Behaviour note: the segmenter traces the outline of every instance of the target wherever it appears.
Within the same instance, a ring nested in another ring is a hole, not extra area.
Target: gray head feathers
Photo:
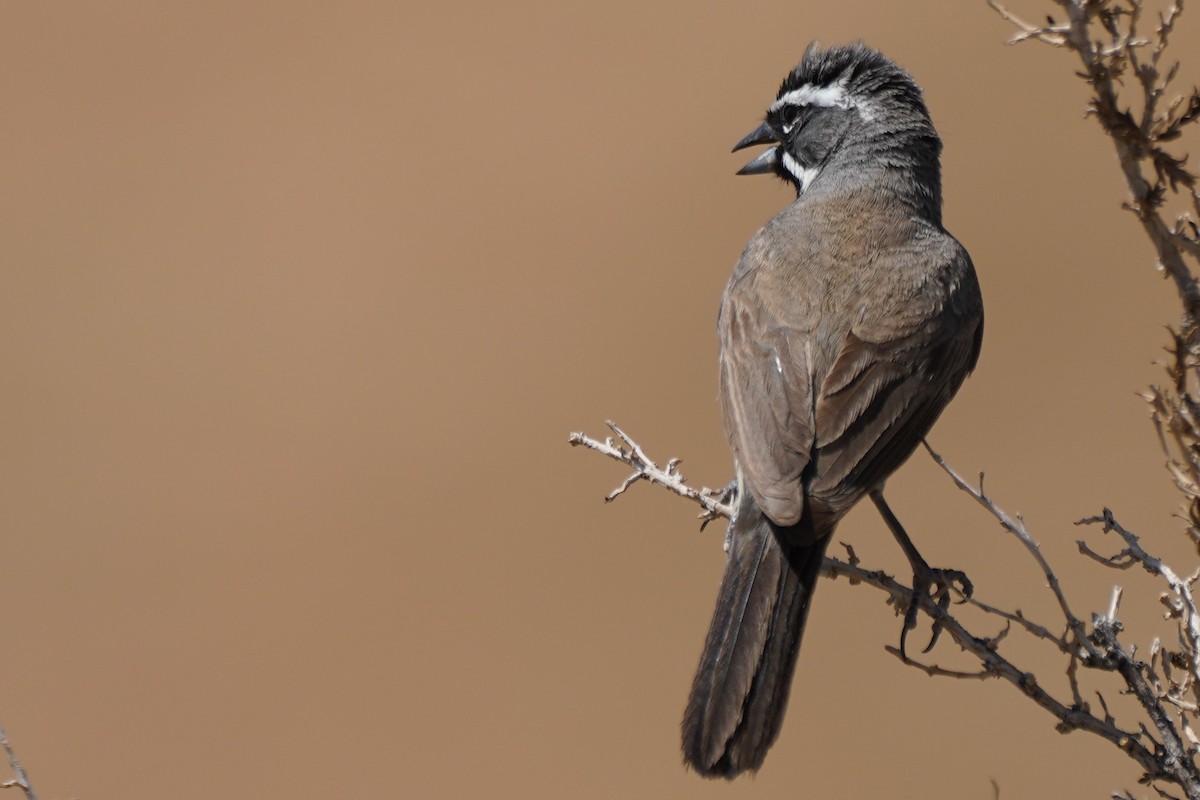
[[[860,43],[822,49],[817,43],[810,45],[800,63],[785,77],[762,125],[737,144],[735,150],[757,144],[775,144],[743,168],[740,174],[773,173],[794,185],[799,195],[818,185],[878,183],[912,196],[934,217],[940,218],[940,140],[934,128],[919,87],[905,70],[872,48]]]

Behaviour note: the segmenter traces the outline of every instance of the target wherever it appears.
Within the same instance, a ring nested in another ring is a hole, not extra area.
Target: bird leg
[[[918,551],[883,497],[882,488],[870,491],[870,496],[913,568],[913,598],[905,614],[899,649],[902,658],[907,661],[905,646],[908,632],[915,628],[920,596],[931,596],[941,610],[946,612],[951,601],[951,588],[963,597],[962,603],[973,595],[973,585],[962,571],[931,568]],[[933,623],[931,640],[922,652],[927,653],[935,646],[942,628],[936,618]]]

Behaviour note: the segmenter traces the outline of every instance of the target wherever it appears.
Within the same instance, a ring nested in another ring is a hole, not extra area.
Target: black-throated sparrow
[[[773,173],[794,185],[798,198],[752,237],[725,290],[720,311],[720,394],[726,434],[737,465],[738,500],[718,602],[682,724],[684,761],[703,775],[730,777],[760,767],[780,728],[807,612],[826,546],[839,519],[865,494],[871,495],[914,563],[914,588],[927,592],[937,577],[913,549],[881,497],[882,482],[911,454],[977,362],[983,329],[982,301],[972,263],[965,249],[942,227],[939,140],[917,85],[905,71],[873,49],[856,44],[822,50],[814,44],[783,82],[763,124],[735,146],[772,145],[738,174]]]

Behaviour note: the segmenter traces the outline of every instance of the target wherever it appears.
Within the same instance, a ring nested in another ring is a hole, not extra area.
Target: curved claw
[[[913,585],[913,599],[906,611],[900,639],[899,649],[901,657],[907,661],[906,642],[908,632],[916,627],[918,610],[920,603],[918,596],[928,597],[934,600],[939,610],[943,612],[948,611],[951,601],[951,589],[962,597],[956,602],[963,603],[970,599],[973,594],[973,584],[962,571],[957,570],[928,568],[927,566],[914,572]],[[922,651],[923,654],[931,651],[936,644],[943,628],[939,621],[935,618],[932,624],[932,631],[930,641]]]
[[[964,572],[957,570],[942,570],[942,573],[951,579],[952,584],[957,584],[957,586],[950,586],[960,595],[960,599],[956,601],[956,604],[963,604],[970,600],[973,596],[973,584]]]
[[[899,644],[899,650],[901,658],[906,662],[909,661],[906,650],[906,641],[908,632],[916,627],[916,621],[918,605],[914,594],[913,600],[909,605],[905,613]]]
[[[936,618],[932,624],[932,631],[930,640],[926,647],[922,650],[922,654],[926,654],[930,652],[936,644],[943,627]],[[939,591],[937,599],[937,606],[942,612],[946,612],[949,608],[950,600],[949,592],[943,589]]]

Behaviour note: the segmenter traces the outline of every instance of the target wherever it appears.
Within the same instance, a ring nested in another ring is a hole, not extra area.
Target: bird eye
[[[790,104],[782,106],[779,110],[779,123],[784,130],[788,132],[793,128],[801,114],[803,107],[798,105]]]

